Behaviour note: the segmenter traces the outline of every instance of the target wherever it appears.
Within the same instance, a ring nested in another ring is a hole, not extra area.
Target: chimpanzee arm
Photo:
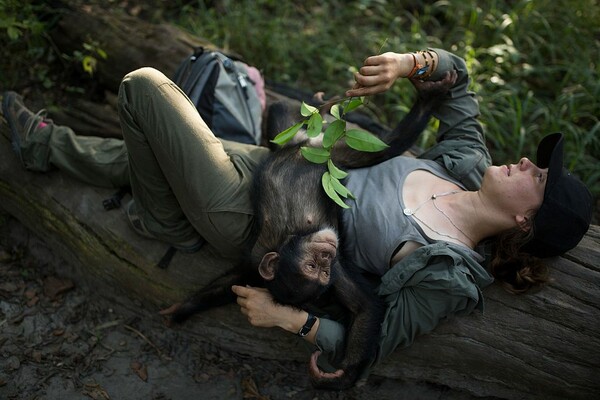
[[[443,102],[446,93],[456,83],[457,74],[453,71],[447,73],[442,80],[435,82],[419,82],[414,85],[418,88],[418,96],[417,100],[410,110],[393,130],[381,130],[377,133],[381,140],[391,146],[380,152],[364,152],[355,150],[343,144],[335,147],[332,153],[333,161],[339,166],[349,168],[357,168],[377,164],[399,155],[412,147],[427,125],[436,107]]]
[[[230,288],[234,285],[254,284],[243,267],[238,266],[232,270],[217,278],[205,287],[190,296],[180,304],[173,307],[173,312],[169,309],[163,314],[169,314],[173,322],[178,323],[183,322],[194,314],[219,306],[235,302],[236,296]]]
[[[333,362],[340,369],[333,373],[326,373],[320,370],[316,365],[318,353],[312,356],[310,369],[311,379],[314,386],[319,388],[339,390],[350,387],[354,384],[359,375],[376,357],[380,333],[385,311],[384,303],[372,290],[370,284],[359,274],[348,271],[342,268],[333,287],[335,297],[348,311],[352,319],[346,330],[345,350],[341,358]]]

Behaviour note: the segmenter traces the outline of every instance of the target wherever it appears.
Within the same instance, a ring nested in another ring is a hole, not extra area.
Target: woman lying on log
[[[518,294],[543,285],[547,280],[547,269],[540,258],[560,255],[576,246],[588,229],[592,212],[592,196],[586,187],[563,167],[563,134],[557,133],[545,137],[539,144],[535,163],[525,157],[510,165],[492,166],[478,117],[480,108],[473,94],[467,91],[469,79],[464,60],[439,48],[405,54],[387,53],[367,58],[347,96],[368,96],[386,91],[400,78],[411,79],[418,91],[425,93],[437,82],[452,77],[452,86],[431,111],[439,121],[438,143],[415,159],[399,156],[373,166],[351,170],[344,184],[359,198],[350,209],[339,212],[339,233],[342,258],[365,274],[378,277],[375,291],[386,307],[382,322],[366,340],[375,343],[375,355],[361,366],[361,374],[398,347],[409,346],[418,334],[432,331],[443,319],[483,309],[482,289],[497,279],[510,291]],[[14,148],[25,168],[44,172],[56,167],[94,185],[117,187],[132,185],[133,199],[127,210],[132,227],[141,234],[167,242],[184,251],[195,251],[206,241],[226,257],[242,258],[252,243],[252,227],[255,219],[250,192],[252,177],[270,152],[266,148],[216,139],[185,95],[164,74],[146,67],[126,75],[119,90],[119,110],[124,140],[76,136],[69,127],[55,125],[41,114],[29,111],[15,92],[4,93],[3,112],[10,126]],[[268,291],[255,287],[233,286],[242,310],[254,326],[282,328],[316,345],[333,364],[346,352],[346,326],[335,320],[276,302]],[[315,356],[310,368],[314,380],[339,379],[346,371],[324,372],[316,366]]]

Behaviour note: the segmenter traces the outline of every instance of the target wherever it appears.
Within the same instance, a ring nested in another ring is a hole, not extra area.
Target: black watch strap
[[[307,320],[302,328],[298,331],[297,335],[301,337],[305,337],[311,330],[317,319],[315,316],[310,313],[308,313],[308,315]]]

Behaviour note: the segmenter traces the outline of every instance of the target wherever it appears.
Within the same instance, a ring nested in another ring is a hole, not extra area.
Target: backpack
[[[173,80],[187,95],[196,107],[205,122],[217,137],[242,143],[261,144],[261,127],[263,106],[256,89],[262,90],[264,83],[258,71],[254,68],[254,80],[249,78],[249,66],[240,61],[235,61],[221,52],[215,51],[208,51],[201,47],[195,49],[194,53],[180,64],[175,73]]]

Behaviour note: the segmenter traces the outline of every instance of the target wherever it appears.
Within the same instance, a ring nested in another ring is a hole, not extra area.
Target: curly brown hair
[[[532,289],[538,289],[544,286],[549,280],[549,269],[540,258],[532,256],[520,250],[523,245],[532,239],[533,235],[533,229],[524,230],[520,226],[500,234],[497,238],[494,246],[493,255],[490,266],[493,275],[503,286],[508,291],[512,293],[519,294],[525,293]]]

